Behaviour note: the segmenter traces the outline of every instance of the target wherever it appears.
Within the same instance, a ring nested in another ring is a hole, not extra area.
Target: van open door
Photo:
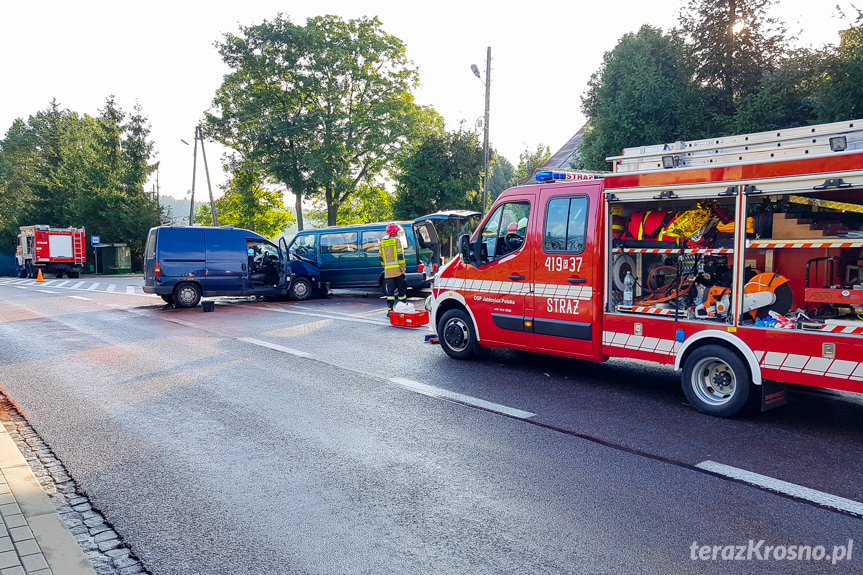
[[[430,260],[431,267],[428,271],[430,275],[436,273],[438,266],[441,262],[441,241],[438,232],[438,228],[446,235],[447,257],[451,258],[458,254],[457,238],[464,233],[470,233],[478,224],[481,213],[467,210],[447,210],[419,217],[414,221],[413,225],[420,249],[431,250],[432,254]]]

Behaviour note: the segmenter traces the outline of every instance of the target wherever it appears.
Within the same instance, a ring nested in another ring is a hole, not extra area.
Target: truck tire
[[[720,345],[710,344],[695,349],[684,361],[682,375],[682,388],[687,400],[700,412],[720,417],[729,417],[738,413],[748,404],[753,383],[749,371],[743,360],[735,351]]]
[[[440,344],[446,354],[455,359],[460,359],[464,360],[473,358],[480,350],[475,330],[471,319],[467,312],[461,309],[452,309],[443,314],[438,324],[437,329]]]
[[[296,277],[292,279],[289,289],[289,295],[292,299],[300,301],[307,300],[312,296],[313,290],[311,281],[304,277]]]
[[[173,295],[169,295],[165,294],[160,296],[163,301],[167,304],[172,305],[174,305],[174,299]]]
[[[187,308],[192,308],[197,306],[201,298],[201,290],[196,284],[189,282],[184,282],[177,285],[174,289],[173,296],[175,305],[178,307]]]

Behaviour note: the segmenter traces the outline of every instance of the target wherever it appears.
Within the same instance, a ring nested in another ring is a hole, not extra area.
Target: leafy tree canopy
[[[401,160],[393,211],[394,217],[398,219],[413,219],[422,215],[443,210],[460,209],[479,210],[481,199],[481,179],[483,168],[483,152],[475,133],[461,130],[453,132],[430,132]]]
[[[534,176],[535,172],[551,158],[550,148],[546,145],[540,143],[534,150],[527,148],[520,154],[519,160],[519,164],[515,172],[514,180],[510,183],[513,185],[528,180]]]
[[[775,0],[690,0],[679,17],[683,31],[691,40],[691,54],[696,65],[695,74],[696,79],[708,86],[717,87],[724,95],[724,111],[728,116],[733,114],[733,101],[735,97],[749,95],[758,92],[761,76],[775,69],[788,54],[788,41],[784,24],[769,15],[769,8],[775,4]]]
[[[21,119],[15,121],[0,144],[0,204],[3,208],[0,218],[0,230],[4,243],[12,241],[21,225],[41,224],[59,227],[85,227],[89,233],[100,235],[104,242],[123,242],[129,245],[136,260],[140,259],[148,228],[159,224],[161,214],[157,203],[144,192],[144,183],[157,165],[150,163],[154,144],[149,140],[150,126],[138,105],[131,114],[124,112],[110,96],[96,118],[62,109],[56,101],[30,117],[26,122]]]
[[[327,208],[327,222],[332,225],[338,221],[338,211],[364,182],[372,187],[393,165],[403,147],[417,134],[442,121],[436,114],[415,104],[411,92],[418,84],[418,73],[406,56],[403,42],[384,31],[378,18],[342,19],[332,15],[308,19],[305,26],[297,26],[280,14],[274,20],[241,29],[239,35],[227,34],[217,46],[225,63],[231,68],[213,102],[212,111],[207,117],[210,132],[215,138],[236,150],[246,160],[253,160],[295,194],[299,230],[302,226],[302,198],[322,199]]]
[[[863,11],[858,10],[855,26],[840,32],[840,45],[826,60],[824,73],[816,91],[820,97],[817,107],[818,121],[831,122],[863,117]]]
[[[508,159],[493,152],[490,168],[490,175],[488,183],[488,192],[489,204],[493,203],[502,192],[515,184],[515,168]]]
[[[220,224],[230,224],[256,232],[266,237],[274,238],[295,221],[293,214],[284,207],[282,193],[267,188],[260,172],[250,169],[237,168],[234,172],[233,176],[223,188],[225,193],[214,202]],[[201,225],[210,225],[213,220],[209,204],[204,204],[195,211],[195,222]]]
[[[586,94],[582,98],[582,110],[590,120],[580,148],[579,169],[607,170],[606,157],[620,154],[624,147],[652,144],[686,138],[700,137],[711,130],[710,122],[704,112],[709,93],[701,92],[693,81],[694,69],[688,58],[682,37],[676,34],[664,34],[660,29],[646,25],[634,34],[626,34],[612,51],[606,53],[601,68],[592,75]]]

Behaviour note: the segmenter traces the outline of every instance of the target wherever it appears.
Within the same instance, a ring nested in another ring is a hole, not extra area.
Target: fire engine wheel
[[[309,299],[313,293],[313,288],[311,283],[306,277],[297,277],[292,279],[289,290],[290,298],[296,300],[301,301]]]
[[[201,290],[196,284],[185,282],[175,286],[173,297],[176,307],[189,308],[196,307],[200,301],[201,297]]]
[[[682,388],[687,399],[698,411],[720,417],[729,417],[735,415],[747,405],[752,385],[750,373],[744,362],[736,352],[719,345],[706,345],[693,351],[684,362],[682,377]]]
[[[471,319],[465,310],[453,309],[446,312],[441,318],[437,326],[440,344],[447,355],[456,359],[470,359],[476,355],[479,347],[477,341],[477,337]]]

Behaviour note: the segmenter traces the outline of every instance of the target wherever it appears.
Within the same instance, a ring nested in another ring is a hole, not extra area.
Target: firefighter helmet
[[[397,236],[399,233],[400,229],[398,225],[394,224],[389,224],[386,228],[386,234],[389,236]]]

